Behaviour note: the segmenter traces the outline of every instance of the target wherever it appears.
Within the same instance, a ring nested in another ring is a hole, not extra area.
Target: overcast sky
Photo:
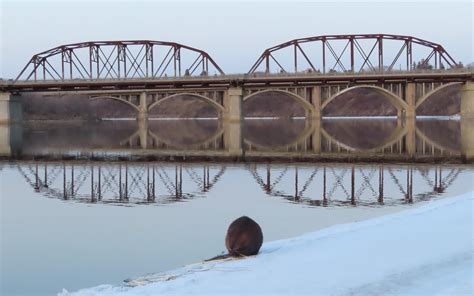
[[[168,2],[136,1],[63,1],[59,2],[35,1],[13,1],[1,0],[0,76],[6,78],[14,78],[34,54],[62,44],[96,40],[115,40],[146,39],[178,42],[206,50],[227,73],[246,72],[265,48],[294,38],[328,34],[372,33],[388,33],[414,36],[442,44],[455,60],[468,63],[473,61],[473,5],[471,1],[457,2],[450,1],[433,3],[429,1],[413,2],[337,2],[313,2],[277,1],[243,2],[221,1],[217,2],[179,1]]]

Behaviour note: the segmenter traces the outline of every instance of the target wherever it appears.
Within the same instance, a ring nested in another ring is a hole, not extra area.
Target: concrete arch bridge
[[[436,93],[453,84],[462,84],[461,115],[466,118],[474,118],[474,75],[472,70],[459,68],[460,66],[441,44],[410,36],[387,34],[354,34],[350,35],[324,35],[296,39],[265,49],[247,73],[228,76],[208,53],[200,49],[173,42],[145,40],[119,41],[96,41],[62,45],[32,56],[15,80],[0,82],[0,121],[21,121],[21,108],[16,96],[28,92],[37,92],[85,94],[95,98],[103,98],[116,100],[134,109],[139,119],[146,119],[150,110],[157,107],[163,102],[184,94],[211,104],[217,111],[220,118],[237,122],[242,119],[242,102],[269,91],[285,94],[299,103],[305,110],[308,118],[320,118],[323,110],[339,96],[352,90],[366,88],[379,93],[380,97],[388,99],[397,110],[398,117],[416,117],[416,110]]]

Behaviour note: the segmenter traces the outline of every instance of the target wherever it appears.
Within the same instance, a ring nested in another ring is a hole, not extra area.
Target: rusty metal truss
[[[153,78],[196,76],[205,76],[217,74],[221,75],[225,74],[212,58],[205,51],[177,43],[171,42],[144,40],[135,40],[131,41],[99,41],[78,43],[59,46],[49,50],[34,55],[15,80],[35,81],[54,80],[58,81],[75,79],[88,80],[106,79],[121,80],[140,78]]]
[[[296,39],[266,49],[247,73],[252,74],[260,72],[268,73],[277,72],[286,73],[295,72],[319,72],[323,73],[338,72],[388,72],[397,70],[406,71],[417,69],[442,69],[456,67],[456,62],[446,51],[442,45],[410,36],[383,34],[362,34],[358,35],[327,35]]]

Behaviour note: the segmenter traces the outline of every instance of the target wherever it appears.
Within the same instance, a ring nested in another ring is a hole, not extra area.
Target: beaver
[[[262,231],[258,223],[246,216],[242,216],[231,223],[228,228],[225,240],[225,244],[229,254],[217,256],[205,261],[208,261],[220,259],[224,259],[230,257],[239,257],[256,255],[259,251],[263,242],[263,236]]]

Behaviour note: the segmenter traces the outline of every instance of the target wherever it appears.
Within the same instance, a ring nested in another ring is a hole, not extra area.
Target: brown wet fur
[[[262,231],[259,225],[255,221],[248,217],[242,216],[231,223],[228,229],[225,241],[226,247],[228,251],[230,256],[235,256],[235,257],[256,255],[258,252],[263,242],[263,236]]]

